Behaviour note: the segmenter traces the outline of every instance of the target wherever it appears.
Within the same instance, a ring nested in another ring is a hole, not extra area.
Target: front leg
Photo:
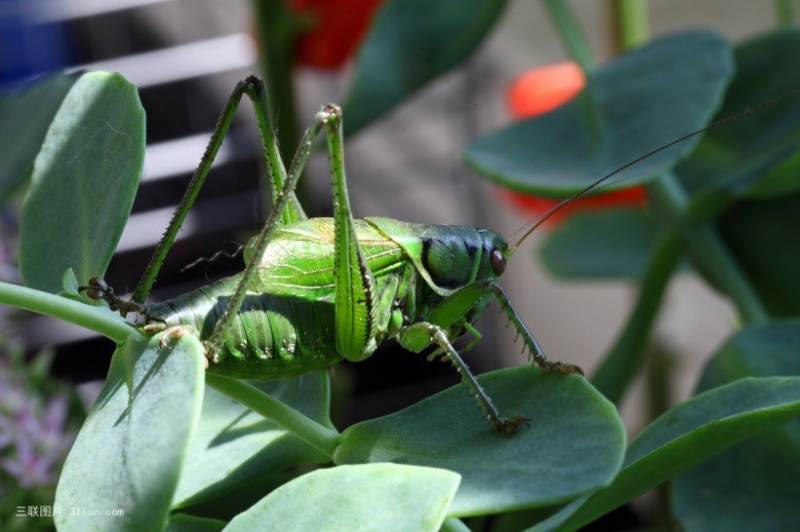
[[[541,347],[522,319],[516,311],[502,288],[493,279],[486,282],[487,289],[493,293],[500,306],[514,326],[517,332],[522,338],[534,362],[542,369],[549,372],[554,372],[584,375],[583,370],[578,366],[562,362],[552,362],[546,358]]]

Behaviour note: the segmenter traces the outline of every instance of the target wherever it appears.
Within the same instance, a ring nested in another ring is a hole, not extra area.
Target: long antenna
[[[649,152],[627,163],[613,171],[603,176],[574,195],[563,200],[543,214],[532,219],[524,225],[511,236],[511,239],[522,232],[522,236],[509,248],[509,253],[513,254],[526,238],[551,217],[571,203],[584,196],[623,171],[656,154],[684,141],[718,127],[726,123],[731,122],[792,96],[800,91],[800,87],[795,87],[794,89],[753,106],[744,109],[733,114],[715,121],[707,126],[683,136]]]

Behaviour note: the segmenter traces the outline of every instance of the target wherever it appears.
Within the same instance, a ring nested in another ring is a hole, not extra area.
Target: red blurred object
[[[507,93],[507,105],[512,118],[519,120],[534,117],[549,112],[574,98],[583,88],[586,82],[584,74],[576,62],[564,62],[529,70],[517,78],[510,87]],[[577,210],[606,208],[627,205],[640,205],[646,201],[646,192],[642,185],[627,189],[575,200],[548,218],[548,223],[558,223]],[[533,217],[542,215],[557,205],[559,200],[543,198],[501,188],[500,195],[526,215]]]
[[[315,23],[308,32],[298,37],[295,47],[295,57],[300,64],[321,68],[334,69],[343,65],[360,44],[364,37],[377,7],[381,4],[382,0],[287,0],[291,11],[314,17]]]
[[[611,207],[641,205],[647,201],[645,187],[640,185],[626,189],[579,199],[568,204],[550,216],[545,224],[557,224],[562,222],[576,211],[606,209]],[[552,199],[529,195],[507,189],[498,189],[501,196],[528,216],[534,217],[544,214],[557,205],[561,200]]]
[[[544,114],[564,104],[576,96],[584,87],[586,82],[584,73],[575,62],[563,62],[530,70],[518,77],[509,88],[507,95],[507,105],[512,117],[519,120]]]

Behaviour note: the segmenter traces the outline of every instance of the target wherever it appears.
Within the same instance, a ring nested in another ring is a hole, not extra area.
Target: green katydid
[[[791,95],[799,89],[711,124],[650,152],[603,177],[519,230],[513,246],[492,230],[469,227],[413,224],[386,218],[353,219],[345,179],[341,109],[332,104],[323,106],[306,132],[288,171],[282,162],[270,122],[263,83],[253,75],[238,83],[228,100],[198,168],[130,301],[120,300],[102,279],[94,278],[82,290],[124,315],[134,311],[146,317],[145,329],[151,331],[174,327],[190,328],[204,342],[209,372],[238,378],[272,380],[288,378],[331,366],[344,359],[358,362],[370,356],[382,341],[392,338],[409,351],[420,352],[431,346],[450,360],[476,398],[483,413],[498,430],[512,433],[529,420],[521,414],[503,418],[455,349],[452,342],[468,333],[475,339],[463,350],[467,350],[482,338],[472,324],[492,300],[496,300],[521,337],[534,362],[544,371],[583,374],[576,365],[548,361],[534,336],[522,320],[498,282],[512,253],[548,216],[638,162],[698,134]],[[264,227],[245,247],[245,271],[165,302],[143,305],[160,268],[209,171],[243,95],[251,98],[265,151],[273,205]],[[308,218],[293,192],[318,136],[324,129],[332,177],[334,218]]]
[[[795,93],[800,88],[697,130],[646,154],[603,177],[522,228],[513,246],[492,230],[469,227],[413,224],[386,218],[353,219],[345,179],[341,109],[332,104],[323,106],[306,132],[288,171],[282,162],[270,122],[263,83],[253,75],[238,83],[230,96],[192,180],[130,301],[120,299],[102,279],[94,278],[83,288],[92,298],[105,300],[111,309],[121,313],[136,312],[146,317],[145,330],[154,331],[172,327],[192,330],[204,342],[209,372],[234,377],[259,380],[278,380],[329,367],[344,359],[358,362],[370,356],[384,340],[393,339],[409,351],[420,352],[431,346],[450,360],[476,398],[483,413],[498,430],[512,433],[529,420],[522,413],[503,418],[453,346],[453,341],[469,333],[475,339],[464,348],[468,350],[482,338],[472,324],[493,299],[497,301],[523,341],[535,364],[545,371],[584,374],[576,365],[548,361],[534,336],[522,320],[498,282],[510,257],[520,244],[553,213],[638,162],[698,134]],[[165,302],[143,305],[160,268],[209,171],[243,95],[251,98],[265,151],[273,205],[264,227],[245,247],[245,271]],[[318,136],[324,129],[332,177],[334,218],[308,218],[293,192]]]
[[[432,345],[452,362],[476,398],[483,413],[498,430],[512,433],[529,420],[521,414],[503,418],[453,346],[453,341],[468,333],[474,337],[467,350],[482,337],[471,324],[492,300],[496,300],[518,332],[536,364],[546,371],[583,374],[579,366],[549,361],[497,281],[514,249],[498,234],[487,229],[413,224],[385,218],[354,219],[350,208],[344,168],[341,109],[332,104],[322,107],[304,136],[288,172],[282,163],[271,127],[262,81],[252,75],[238,84],[230,96],[198,168],[130,301],[120,300],[100,278],[81,288],[123,314],[134,311],[145,316],[148,331],[178,326],[191,328],[204,341],[209,372],[241,378],[270,380],[287,378],[328,367],[343,359],[358,361],[368,358],[383,341],[394,337],[405,349],[418,353]],[[252,100],[266,155],[273,205],[262,232],[251,239],[244,250],[245,271],[166,302],[144,305],[160,267],[204,181],[243,95]],[[308,219],[293,192],[319,133],[325,130],[333,185],[334,217]]]
[[[497,282],[514,250],[500,235],[487,229],[413,224],[386,218],[354,219],[350,208],[344,168],[341,109],[332,104],[324,106],[306,132],[288,171],[282,163],[270,123],[262,81],[252,76],[237,84],[227,103],[195,175],[130,301],[120,300],[100,278],[81,288],[123,314],[134,310],[147,318],[146,330],[177,326],[192,328],[205,343],[209,372],[240,378],[269,380],[288,378],[331,366],[343,359],[358,361],[368,358],[384,340],[392,338],[409,351],[420,352],[432,345],[452,362],[476,398],[487,419],[500,431],[513,432],[528,419],[521,414],[503,418],[455,349],[452,341],[468,333],[474,336],[473,346],[481,336],[471,324],[493,299],[497,300],[518,332],[536,364],[546,371],[583,374],[578,366],[547,361],[539,345]],[[244,248],[245,271],[166,302],[143,305],[160,267],[206,177],[243,94],[252,100],[266,155],[273,205],[264,227]],[[325,130],[333,185],[334,217],[308,219],[293,192],[319,133]]]

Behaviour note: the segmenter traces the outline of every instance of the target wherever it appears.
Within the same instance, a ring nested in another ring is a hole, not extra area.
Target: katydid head
[[[446,289],[455,289],[477,280],[496,279],[504,272],[508,256],[508,245],[506,240],[494,231],[465,226],[456,226],[441,225],[428,227],[420,241],[421,245],[420,254],[421,262],[427,275],[435,286]]]
[[[479,278],[498,278],[504,273],[508,260],[511,255],[511,251],[505,238],[491,230],[483,229],[478,230],[483,243],[483,250],[479,273]]]

